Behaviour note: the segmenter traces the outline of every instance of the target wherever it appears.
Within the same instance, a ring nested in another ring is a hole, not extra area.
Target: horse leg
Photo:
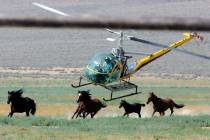
[[[81,115],[82,111],[80,111],[82,110],[78,111],[76,117],[74,118],[76,118]]]
[[[27,109],[26,114],[26,116],[29,117],[29,111]]]
[[[87,112],[84,110],[79,113],[79,117],[83,117],[84,118]]]
[[[77,112],[78,111],[74,112],[73,116],[70,118],[73,119]]]
[[[84,116],[84,112],[81,114],[79,114],[79,117],[83,117]]]
[[[127,112],[126,111],[123,115],[123,116],[127,115],[128,116]]]
[[[72,117],[72,120],[77,113],[77,117],[75,118],[77,118],[79,114],[78,113],[80,110],[80,109],[79,105]]]
[[[84,120],[86,113],[84,110],[79,116],[83,118]]]
[[[99,110],[95,112],[94,111],[92,115],[91,113],[91,118],[93,118]]]
[[[72,117],[72,119],[73,119],[75,115],[77,112],[75,112]]]
[[[164,110],[162,113],[161,111],[161,116],[164,116],[165,114]]]
[[[155,109],[152,114],[152,118],[153,117],[156,111]]]
[[[127,117],[129,117],[129,113],[127,113]]]
[[[139,118],[141,118],[141,116],[140,112],[138,112]]]
[[[89,113],[85,111],[84,111],[80,113],[79,112],[79,116],[83,118],[84,120],[85,118]]]
[[[91,114],[91,118],[93,118],[96,114],[98,112],[94,112]]]
[[[84,112],[83,117],[84,118],[85,118],[91,113],[87,112],[86,111],[86,115]]]
[[[162,116],[162,112],[159,112],[160,116]]]
[[[90,113],[91,117],[92,119],[94,117],[97,112],[94,112]]]
[[[94,117],[94,113],[90,113],[92,119]]]
[[[81,117],[82,117],[84,120],[86,116],[86,112],[83,112]]]
[[[141,108],[134,113],[136,113],[140,116],[138,117],[141,118]]]
[[[72,120],[77,113],[76,119],[77,118],[79,114],[77,109],[76,112],[73,114],[72,118]]]
[[[78,112],[75,118],[75,119],[78,118],[79,114]]]
[[[13,110],[15,110],[13,106],[11,104],[10,108],[11,110],[9,114],[8,113],[8,117],[12,117],[14,112],[16,112]]]
[[[11,111],[8,115],[8,117],[12,117],[14,112]]]
[[[170,108],[171,112],[170,117],[172,115],[174,111],[173,112],[173,107]]]

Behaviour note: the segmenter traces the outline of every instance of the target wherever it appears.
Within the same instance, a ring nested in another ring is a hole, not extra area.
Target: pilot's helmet
[[[111,60],[111,59],[108,55],[106,58],[105,56],[105,61],[108,62],[112,61]]]
[[[120,49],[118,48],[113,48],[111,52],[114,56],[119,56],[120,54]]]

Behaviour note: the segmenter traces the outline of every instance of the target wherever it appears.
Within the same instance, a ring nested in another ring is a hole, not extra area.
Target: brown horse
[[[174,114],[173,113],[173,109],[174,107],[177,108],[181,108],[185,106],[182,104],[177,104],[171,99],[170,98],[162,99],[158,97],[152,92],[151,92],[147,102],[148,105],[151,101],[153,104],[153,108],[154,110],[152,116],[154,116],[155,112],[159,112],[161,116],[165,115],[165,111],[169,108],[171,110],[171,114],[170,115]]]
[[[90,114],[91,118],[93,118],[100,109],[106,107],[106,105],[105,105],[98,99],[97,98],[91,99],[91,93],[90,95],[89,91],[78,91],[79,98],[78,98],[77,102],[79,103],[78,107],[76,111],[72,117],[73,119],[76,114],[77,114],[76,118],[82,114],[84,119],[88,114]]]

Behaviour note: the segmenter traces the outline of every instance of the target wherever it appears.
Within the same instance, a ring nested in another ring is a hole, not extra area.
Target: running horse
[[[9,114],[8,113],[8,117],[12,117],[15,112],[21,113],[25,112],[27,117],[28,115],[29,117],[30,112],[33,116],[35,114],[36,110],[36,104],[34,100],[28,97],[22,97],[23,91],[24,90],[20,89],[16,91],[8,91],[8,99],[7,103],[10,104],[11,102],[11,110]]]
[[[170,116],[172,115],[174,111],[173,112],[174,107],[177,108],[181,108],[185,106],[182,104],[176,104],[173,100],[169,98],[163,99],[158,97],[152,92],[148,93],[150,94],[147,102],[148,105],[151,101],[153,104],[153,108],[154,110],[152,116],[154,116],[155,112],[159,112],[160,115],[163,116],[165,115],[165,111],[168,109],[170,109],[171,113]]]
[[[125,111],[125,114],[124,112],[123,116],[127,115],[128,117],[130,113],[136,113],[140,116],[138,117],[141,118],[141,107],[144,107],[145,105],[146,104],[135,103],[131,104],[124,100],[121,100],[119,107],[119,108],[123,107]]]
[[[89,91],[78,91],[78,93],[79,97],[77,101],[78,105],[78,107],[74,114],[73,113],[72,120],[76,114],[76,119],[77,117],[82,115],[84,119],[89,113],[92,119],[93,118],[99,110],[100,110],[105,107],[106,107],[106,105],[102,103],[99,99],[96,98],[92,99],[91,97],[91,93],[90,95]]]

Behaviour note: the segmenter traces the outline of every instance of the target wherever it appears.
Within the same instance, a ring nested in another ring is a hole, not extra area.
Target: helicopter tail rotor
[[[188,36],[186,37],[192,36],[197,39],[201,41],[202,43],[204,41],[204,37],[195,32],[189,33],[185,33],[187,32],[183,33],[183,35]]]
[[[200,35],[195,32],[191,33],[192,37],[193,35],[194,37],[202,42],[204,41],[204,37]]]

